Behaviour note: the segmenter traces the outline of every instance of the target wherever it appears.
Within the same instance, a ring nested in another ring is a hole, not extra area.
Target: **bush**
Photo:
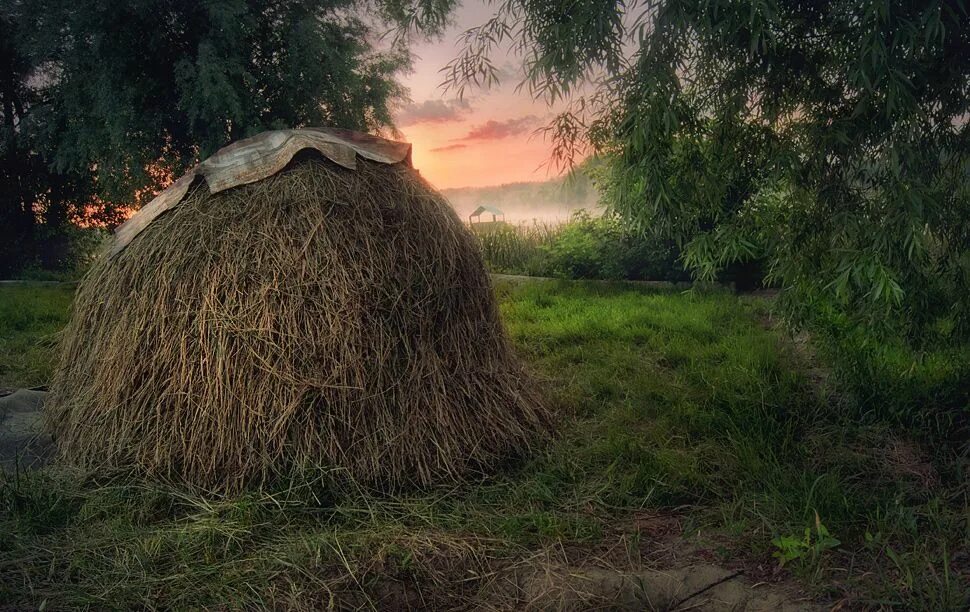
[[[653,280],[679,281],[691,278],[679,262],[679,254],[672,243],[649,239],[639,236],[618,218],[609,214],[595,218],[585,211],[577,211],[568,224],[564,225],[554,241],[542,247],[548,255],[547,263],[551,276],[574,279]]]
[[[516,227],[509,225],[494,226],[475,230],[483,254],[490,268],[493,272],[578,279],[683,281],[690,278],[679,262],[679,254],[673,244],[639,236],[618,218],[610,215],[596,217],[585,211],[577,211],[567,223],[557,226],[538,224]]]
[[[81,276],[93,260],[101,246],[110,234],[107,230],[99,228],[82,228],[69,223],[53,229],[41,224],[34,228],[29,236],[23,236],[0,249],[0,278],[4,277],[26,280],[72,280]]]

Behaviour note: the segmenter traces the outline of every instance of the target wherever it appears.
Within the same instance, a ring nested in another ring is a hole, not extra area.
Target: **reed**
[[[473,233],[477,239],[479,248],[487,264],[492,271],[503,273],[541,275],[546,272],[544,263],[547,256],[547,248],[555,243],[556,239],[562,230],[563,224],[544,222],[534,222],[517,225],[503,224],[481,229],[472,225]]]

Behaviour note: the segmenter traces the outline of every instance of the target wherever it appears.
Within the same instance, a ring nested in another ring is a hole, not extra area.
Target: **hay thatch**
[[[274,177],[212,195],[199,181],[179,206],[160,216],[120,253],[97,263],[79,288],[48,405],[50,420],[62,458],[87,467],[128,468],[221,492],[262,485],[302,470],[332,467],[356,480],[385,488],[450,480],[524,450],[546,426],[547,417],[531,382],[513,355],[502,328],[486,271],[472,239],[447,203],[409,167],[359,160],[357,170],[348,170],[306,152]]]

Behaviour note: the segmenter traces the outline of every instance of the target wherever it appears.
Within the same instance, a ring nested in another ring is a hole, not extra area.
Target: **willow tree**
[[[0,7],[0,96],[3,124],[2,176],[33,188],[0,200],[0,216],[11,216],[29,227],[33,210],[42,221],[48,210],[62,210],[64,218],[95,212],[111,222],[114,204],[139,204],[167,180],[230,141],[271,128],[316,125],[377,130],[391,125],[391,106],[406,93],[397,79],[410,63],[408,47],[412,37],[439,34],[456,0],[230,0],[101,2],[92,0],[11,0]],[[53,191],[52,183],[83,186],[77,190]]]
[[[446,84],[461,89],[470,84],[492,84],[499,76],[489,58],[495,48],[508,43],[524,57],[522,85],[537,97],[570,102],[548,128],[554,137],[556,157],[567,165],[591,151],[608,159],[604,181],[607,203],[642,229],[675,239],[683,249],[685,264],[698,276],[707,279],[734,262],[760,258],[768,261],[770,277],[782,285],[793,320],[823,304],[862,323],[890,323],[916,335],[929,324],[955,324],[958,334],[970,335],[970,163],[967,128],[970,99],[970,20],[964,0],[934,1],[837,0],[801,1],[668,0],[625,3],[600,0],[507,0],[496,4],[495,18],[465,33],[463,52],[447,67]]]

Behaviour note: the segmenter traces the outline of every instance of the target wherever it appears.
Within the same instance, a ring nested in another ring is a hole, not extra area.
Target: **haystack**
[[[231,146],[204,162],[119,228],[109,253],[98,261],[79,287],[48,404],[49,420],[62,460],[92,468],[127,469],[220,492],[262,486],[299,474],[329,472],[382,488],[454,480],[526,449],[547,428],[548,416],[502,329],[488,275],[472,238],[446,201],[410,165],[410,146],[341,130],[290,130],[269,132]]]

